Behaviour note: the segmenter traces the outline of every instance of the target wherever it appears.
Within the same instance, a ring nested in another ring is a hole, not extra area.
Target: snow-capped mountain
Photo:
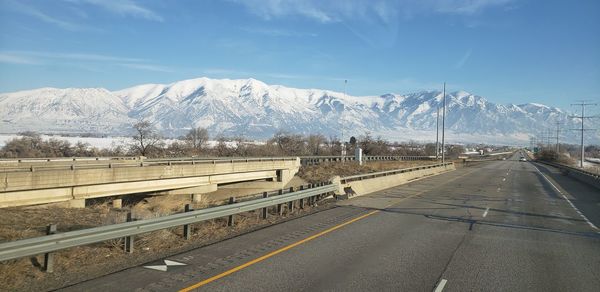
[[[34,90],[23,91],[7,94],[0,94],[0,132],[11,133],[30,130],[44,132],[67,132],[88,133],[101,132],[117,132],[126,130],[125,126],[129,121],[127,108],[110,91],[100,88],[72,88],[66,89],[43,88]]]
[[[266,84],[254,79],[237,80],[198,78],[167,84],[147,84],[112,92],[101,88],[67,89],[46,88],[12,93],[0,94],[0,132],[11,133],[27,130],[57,133],[98,133],[118,135],[126,135],[135,121],[143,119],[151,121],[165,136],[177,136],[183,134],[192,127],[206,127],[212,135],[223,134],[228,136],[241,135],[250,138],[266,138],[281,130],[306,134],[315,133],[348,137],[352,135],[358,136],[368,131],[375,135],[381,135],[389,140],[404,140],[413,139],[422,141],[435,140],[436,116],[437,110],[442,104],[442,93],[434,91],[403,95],[389,94],[378,96],[348,96],[338,92],[315,89],[298,89]],[[446,124],[449,141],[492,142],[527,142],[530,136],[540,135],[540,125],[554,126],[556,121],[561,121],[565,129],[576,127],[577,120],[569,118],[567,113],[559,109],[538,104],[502,105],[489,102],[485,98],[462,91],[447,94],[447,115]],[[576,132],[568,132],[560,139],[575,139]],[[600,140],[597,134],[593,139]]]

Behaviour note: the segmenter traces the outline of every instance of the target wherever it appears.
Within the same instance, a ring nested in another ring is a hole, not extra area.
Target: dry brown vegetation
[[[434,161],[374,161],[360,165],[355,162],[351,162],[341,163],[337,162],[333,163],[324,163],[319,165],[309,166],[303,166],[300,170],[297,175],[309,183],[328,182],[332,177],[337,176],[342,177],[365,173],[369,173],[381,171],[412,167],[416,166],[437,163]]]
[[[129,267],[137,265],[195,248],[286,219],[331,207],[325,204],[315,207],[306,206],[303,210],[297,209],[291,214],[286,212],[283,217],[275,216],[274,210],[270,210],[271,216],[266,220],[259,219],[259,212],[254,211],[236,215],[235,226],[228,228],[226,218],[216,219],[193,224],[192,238],[184,241],[181,227],[162,230],[136,236],[135,253],[129,254],[123,252],[123,239],[118,239],[69,249],[55,253],[54,273],[46,273],[42,271],[43,255],[29,258],[18,259],[0,263],[0,291],[37,291],[52,290]],[[52,212],[64,214],[63,225],[71,221],[66,214],[82,213],[75,216],[79,218],[97,218],[91,221],[99,224],[103,222],[97,214],[93,216],[80,216],[87,211],[91,214],[96,212],[86,209],[56,209]],[[42,235],[41,225],[34,232],[28,235]],[[159,203],[169,209],[170,204]],[[42,211],[38,209],[37,216]]]

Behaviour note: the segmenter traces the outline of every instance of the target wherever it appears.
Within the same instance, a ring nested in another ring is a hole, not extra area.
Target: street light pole
[[[446,107],[446,103],[445,84],[446,84],[444,81],[443,90],[443,107],[442,126],[442,150],[441,148],[442,154],[442,163],[445,163],[445,123]]]
[[[437,108],[436,125],[436,160],[439,159],[439,120],[440,108],[438,103]]]
[[[346,154],[346,147],[344,139],[344,134],[343,121],[342,119],[341,130],[341,147],[342,163],[344,163]],[[344,100],[346,97],[346,92],[347,80],[344,80]],[[343,115],[343,112],[342,113]]]

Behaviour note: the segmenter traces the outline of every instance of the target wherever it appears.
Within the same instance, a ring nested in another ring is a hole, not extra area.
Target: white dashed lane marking
[[[437,285],[434,290],[434,292],[439,292],[443,291],[445,284],[446,286],[447,280],[445,279],[441,279],[439,283]]]

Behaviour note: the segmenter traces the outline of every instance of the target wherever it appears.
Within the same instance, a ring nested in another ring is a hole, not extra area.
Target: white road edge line
[[[490,208],[489,207],[487,208],[486,209],[483,214],[483,215],[481,216],[486,217]]]
[[[441,292],[444,288],[447,282],[447,280],[445,279],[441,279],[439,283],[437,285],[434,290],[434,292]]]
[[[585,221],[589,226],[598,231],[600,231],[600,229],[597,227],[590,221],[588,219],[565,195],[544,175],[536,166],[532,164],[537,171],[541,174],[544,179],[554,187],[554,188],[569,204]]]

